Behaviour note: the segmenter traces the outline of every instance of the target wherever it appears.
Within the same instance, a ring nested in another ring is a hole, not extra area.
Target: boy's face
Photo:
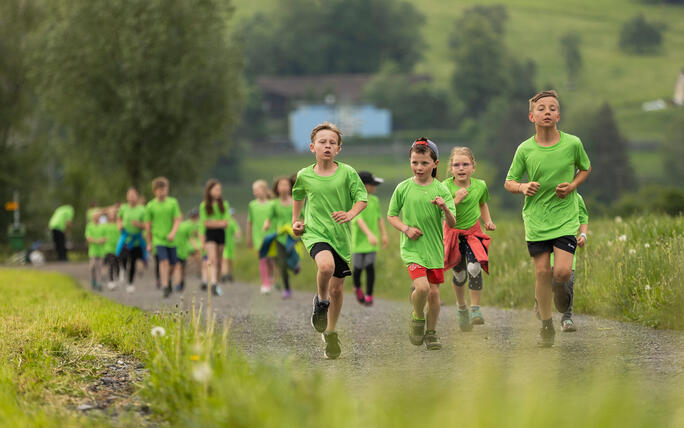
[[[474,165],[468,156],[462,155],[454,155],[451,160],[451,171],[454,177],[459,181],[466,181],[471,176],[475,169]]]
[[[314,140],[310,145],[311,152],[315,154],[317,161],[332,161],[341,149],[339,142],[338,135],[333,131],[324,129],[316,133]]]
[[[137,192],[133,189],[129,189],[127,192],[126,198],[129,205],[133,205],[137,204],[139,200],[139,196]]]
[[[161,200],[165,199],[168,194],[168,187],[166,186],[161,186],[163,187],[158,187],[154,189],[154,193],[157,198]]]
[[[537,126],[542,127],[555,127],[560,119],[559,103],[556,98],[550,96],[539,99],[535,102],[532,110],[529,114],[529,120]]]
[[[433,160],[429,153],[420,153],[412,152],[410,156],[410,161],[413,174],[420,180],[426,180],[431,176],[433,169],[437,167],[438,161]]]
[[[364,184],[365,187],[368,193],[373,194],[375,194],[377,187],[377,185],[369,184]]]

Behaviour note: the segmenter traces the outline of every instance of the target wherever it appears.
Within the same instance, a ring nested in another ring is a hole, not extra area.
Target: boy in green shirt
[[[353,279],[355,294],[359,303],[369,306],[373,305],[373,289],[375,277],[374,265],[379,245],[379,237],[382,236],[383,247],[387,247],[388,239],[380,209],[379,199],[375,194],[377,187],[383,180],[366,171],[360,171],[359,176],[368,194],[368,204],[365,210],[351,222]],[[366,271],[366,292],[365,297],[361,286],[361,276],[364,270]]]
[[[116,281],[119,275],[119,261],[115,254],[118,242],[121,234],[116,222],[118,207],[114,206],[106,210],[106,222],[105,222],[99,226],[103,229],[103,235],[106,240],[103,246],[103,262],[108,268],[108,277],[107,288],[110,290],[114,290],[117,285]]]
[[[590,162],[579,138],[559,131],[556,126],[560,118],[558,97],[556,91],[543,91],[529,100],[529,120],[535,124],[536,134],[518,146],[506,179],[505,187],[508,192],[525,194],[523,213],[526,241],[535,266],[535,293],[542,322],[539,345],[543,347],[550,347],[554,344],[555,332],[552,322],[551,303],[553,297],[558,312],[566,312],[570,304],[570,283],[572,261],[577,243],[575,235],[579,227],[577,195],[576,188],[588,177],[590,170]],[[555,270],[551,270],[550,255],[553,251],[555,255]],[[526,172],[530,182],[521,181]]]
[[[341,351],[335,327],[339,317],[343,301],[343,290],[344,278],[351,274],[348,264],[351,260],[350,242],[351,234],[348,223],[366,207],[367,193],[356,171],[348,165],[335,161],[335,157],[340,153],[342,142],[342,134],[338,127],[325,121],[314,128],[311,134],[310,150],[316,156],[316,163],[299,171],[292,192],[293,201],[292,218],[293,231],[296,236],[302,236],[302,240],[318,268],[317,279],[318,291],[313,300],[312,326],[321,333],[326,344],[325,357],[331,359],[337,358]],[[307,200],[303,222],[299,218]]]
[[[186,269],[188,259],[191,254],[202,249],[198,241],[199,236],[198,233],[200,228],[199,219],[200,217],[198,208],[193,208],[188,215],[188,219],[181,222],[176,235],[177,255],[179,266],[176,270],[180,270],[180,281],[176,287],[176,291],[180,292],[184,290]]]
[[[89,268],[91,276],[91,288],[98,291],[102,291],[102,287],[99,281],[101,274],[103,245],[106,241],[100,221],[101,211],[91,211],[92,220],[87,222],[85,233],[86,240],[88,244]]]
[[[168,297],[172,292],[170,277],[171,270],[174,270],[174,280],[178,285],[181,281],[179,269],[174,269],[177,263],[177,256],[175,238],[181,219],[180,209],[176,199],[168,196],[169,182],[164,176],[153,179],[153,191],[156,197],[146,204],[145,225],[147,237],[148,253],[152,252],[152,246],[154,246],[159,263],[160,280],[164,297]]]
[[[49,221],[49,228],[51,231],[57,254],[58,261],[67,261],[66,235],[69,230],[69,228],[74,216],[74,208],[70,205],[62,205],[56,209]]]

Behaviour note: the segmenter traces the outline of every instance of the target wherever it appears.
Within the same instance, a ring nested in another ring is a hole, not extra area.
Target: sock
[[[479,310],[479,305],[472,305],[471,308],[471,310],[476,311],[474,310]]]
[[[416,312],[412,312],[412,316],[414,320],[417,320],[424,321],[425,319],[424,315],[423,317],[419,317],[414,313]]]
[[[549,328],[553,329],[553,320],[554,319],[550,318],[547,320],[542,320],[542,327],[545,328]]]

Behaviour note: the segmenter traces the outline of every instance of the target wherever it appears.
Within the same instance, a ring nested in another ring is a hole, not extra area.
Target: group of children
[[[289,271],[298,272],[297,244],[301,241],[317,265],[317,291],[313,298],[311,325],[324,337],[326,358],[335,359],[342,353],[336,328],[343,302],[344,277],[353,276],[355,298],[364,305],[372,305],[376,254],[381,245],[387,247],[387,234],[375,189],[383,180],[335,160],[342,147],[342,131],[328,121],[312,129],[310,148],[316,163],[300,170],[295,176],[277,178],[271,188],[263,179],[253,183],[254,200],[248,205],[246,244],[258,252],[262,293],[269,293],[275,284],[275,272],[279,273],[285,299],[291,296]],[[411,279],[410,296],[409,341],[432,350],[442,348],[437,330],[440,307],[439,287],[444,281],[445,268],[453,270],[451,279],[458,303],[458,323],[461,330],[468,331],[485,320],[479,306],[484,272],[488,272],[490,237],[482,231],[496,230],[488,206],[489,194],[485,181],[472,177],[477,165],[471,149],[456,146],[449,155],[449,178],[438,181],[439,149],[436,143],[421,136],[408,148],[412,176],[398,184],[392,195],[387,214],[389,224],[401,232],[400,254]],[[555,335],[552,319],[552,300],[562,316],[562,331],[575,331],[571,316],[573,293],[574,251],[587,242],[587,210],[576,190],[590,172],[590,162],[579,138],[557,130],[560,108],[557,93],[545,90],[529,100],[529,120],[535,125],[536,134],[519,145],[506,178],[505,190],[524,195],[523,217],[527,246],[535,267],[535,311],[542,323],[538,345],[552,347]],[[202,253],[206,268],[202,289],[209,283],[213,295],[221,295],[222,256],[233,236],[229,228],[237,226],[217,179],[206,184],[203,203],[183,222],[177,200],[168,196],[168,180],[158,177],[153,184],[155,198],[143,207],[134,188],[129,190],[126,203],[116,211],[90,213],[87,234],[95,262],[111,253],[117,259],[126,250],[130,283],[132,287],[137,259],[147,262],[150,253],[158,260],[160,282],[165,296],[172,294],[170,274],[178,291],[184,290],[184,265],[191,252]],[[97,224],[111,225],[115,218],[118,225],[98,229]],[[466,299],[465,283],[468,282],[470,307]],[[366,291],[360,287],[365,270]]]

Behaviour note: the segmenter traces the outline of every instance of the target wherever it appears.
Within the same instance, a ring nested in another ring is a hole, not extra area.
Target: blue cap
[[[420,137],[412,144],[411,149],[412,149],[417,145],[425,145],[429,147],[435,154],[438,159],[439,157],[439,151],[437,145],[433,142],[425,137]]]

